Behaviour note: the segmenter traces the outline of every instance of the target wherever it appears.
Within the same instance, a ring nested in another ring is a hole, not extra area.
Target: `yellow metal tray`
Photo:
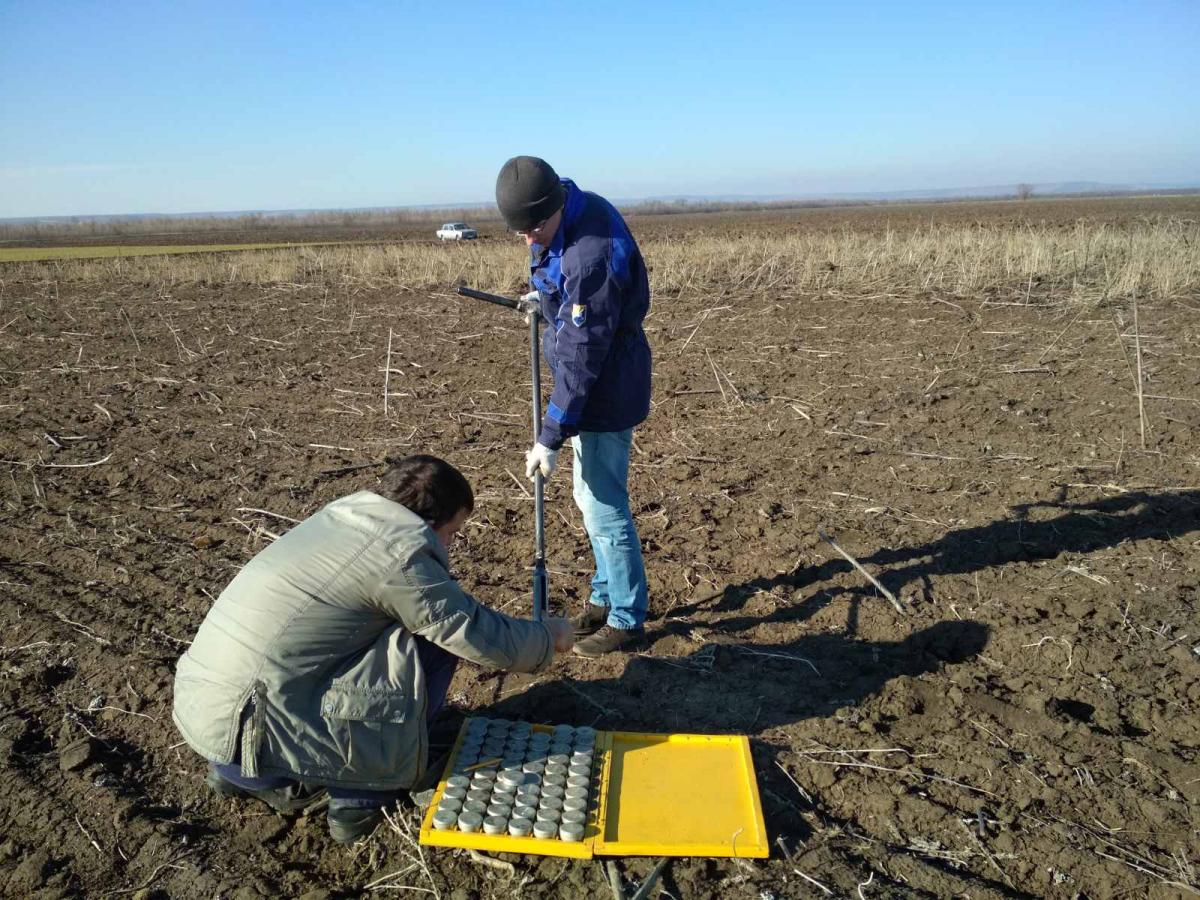
[[[596,732],[594,762],[600,772],[597,800],[589,810],[582,842],[436,830],[431,823],[465,734],[464,724],[422,824],[420,842],[427,845],[578,858],[642,855],[766,858],[769,847],[748,741],[744,735],[708,735]],[[533,726],[536,731],[551,731],[547,726]]]
[[[457,738],[432,801],[423,819],[419,840],[424,845],[466,848],[496,852],[520,853],[578,858],[593,858],[592,844],[598,832],[595,804],[589,809],[583,839],[577,842],[540,839],[532,836],[520,837],[509,835],[489,835],[482,832],[466,833],[458,831],[441,831],[433,827],[433,817],[454,767],[457,755],[466,734],[465,722]],[[597,763],[596,756],[602,759],[601,732],[597,732],[597,740],[594,753],[593,766]],[[553,727],[533,725],[533,731],[553,732]]]
[[[606,749],[597,820],[599,833],[594,840],[593,854],[609,856],[651,855],[655,856],[768,857],[769,846],[747,737],[740,735],[723,736],[605,732]]]

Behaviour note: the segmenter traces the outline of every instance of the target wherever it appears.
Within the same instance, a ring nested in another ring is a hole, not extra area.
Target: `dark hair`
[[[474,511],[474,497],[470,484],[460,471],[442,459],[428,455],[413,455],[402,458],[387,458],[389,468],[381,478],[381,489],[386,496],[404,506],[437,528],[452,520],[461,510]]]

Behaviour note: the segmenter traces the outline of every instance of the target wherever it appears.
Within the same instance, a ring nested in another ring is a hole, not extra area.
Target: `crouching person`
[[[442,705],[459,658],[512,671],[537,672],[572,646],[572,630],[566,619],[550,618],[540,623],[512,618],[479,605],[449,575],[447,547],[473,508],[474,498],[466,478],[450,464],[430,456],[410,456],[394,464],[384,476],[380,493],[361,491],[329,504],[252,558],[215,601],[176,670],[173,719],[189,745],[210,763],[207,782],[219,795],[256,797],[279,811],[296,811],[327,797],[330,836],[345,844],[367,836],[382,819],[382,809],[421,778],[428,764],[428,722]]]

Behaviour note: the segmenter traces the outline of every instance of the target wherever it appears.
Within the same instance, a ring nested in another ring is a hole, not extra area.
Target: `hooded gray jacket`
[[[213,763],[240,761],[243,774],[296,776],[315,783],[370,790],[409,788],[427,768],[426,686],[413,635],[418,635],[470,662],[533,673],[553,661],[553,638],[544,624],[515,619],[479,605],[450,577],[445,547],[427,524],[405,507],[367,490],[332,502],[253,557],[216,600],[176,670],[173,720],[191,747]]]

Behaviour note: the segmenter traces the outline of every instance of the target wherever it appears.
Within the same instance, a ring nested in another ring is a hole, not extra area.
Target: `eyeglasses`
[[[515,230],[514,233],[519,236],[525,237],[537,232],[541,231],[553,216],[551,216],[544,219],[527,229],[519,230]]]

